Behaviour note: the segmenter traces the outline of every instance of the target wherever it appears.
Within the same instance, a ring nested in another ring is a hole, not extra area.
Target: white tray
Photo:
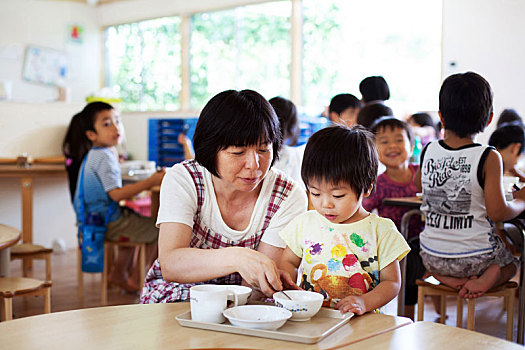
[[[325,308],[321,308],[318,314],[308,321],[299,322],[293,321],[287,321],[283,326],[276,330],[264,330],[245,328],[234,326],[227,320],[221,324],[192,321],[190,311],[175,317],[181,326],[204,329],[237,334],[246,335],[311,344],[318,342],[334,332],[350,320],[354,313],[349,313],[342,315],[339,310]]]

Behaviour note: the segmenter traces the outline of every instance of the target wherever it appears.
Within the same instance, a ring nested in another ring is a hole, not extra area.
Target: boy
[[[461,297],[468,298],[477,298],[494,286],[509,280],[516,271],[516,262],[499,237],[494,234],[494,222],[504,221],[513,218],[525,210],[525,190],[514,192],[515,200],[506,203],[502,187],[502,163],[500,155],[489,147],[474,143],[474,137],[488,125],[492,118],[492,91],[488,82],[478,74],[470,72],[450,76],[444,81],[439,94],[439,115],[445,130],[444,140],[429,143],[421,154],[421,167],[416,176],[416,185],[423,188],[423,202],[421,209],[426,215],[426,225],[424,231],[420,234],[421,256],[426,269],[439,281],[458,290]]]
[[[368,212],[362,207],[362,200],[370,195],[376,178],[378,161],[376,149],[371,133],[356,125],[351,129],[341,126],[333,126],[321,130],[312,135],[306,146],[301,172],[315,209],[296,217],[280,234],[287,245],[281,257],[279,267],[300,281],[300,287],[323,294],[325,298],[324,305],[337,308],[343,313],[352,312],[358,315],[377,309],[388,303],[398,294],[400,286],[399,261],[411,250],[391,220],[382,218]]]
[[[504,123],[493,132],[489,140],[489,145],[495,147],[502,157],[504,175],[520,177],[519,178],[521,182],[525,182],[525,175],[520,170],[516,168],[519,158],[523,152],[525,144],[525,134],[523,124],[514,122],[515,123]]]
[[[335,124],[344,125],[349,127],[357,123],[357,116],[361,108],[362,104],[354,95],[350,94],[340,94],[335,96],[331,99],[330,104],[328,109],[329,113],[329,118],[331,122]]]

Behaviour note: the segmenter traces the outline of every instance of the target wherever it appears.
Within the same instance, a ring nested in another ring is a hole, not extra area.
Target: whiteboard
[[[57,50],[33,46],[28,46],[26,50],[23,69],[23,79],[29,82],[39,83],[47,85],[60,86],[64,85],[67,73],[68,61],[65,53]]]

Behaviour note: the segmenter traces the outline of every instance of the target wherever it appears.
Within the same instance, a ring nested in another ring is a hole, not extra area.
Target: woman
[[[294,217],[306,210],[307,202],[305,192],[283,174],[271,168],[281,145],[281,136],[278,119],[269,103],[257,92],[249,90],[237,91],[229,90],[218,94],[207,103],[199,117],[194,136],[195,159],[178,164],[167,171],[161,187],[160,206],[157,222],[160,228],[159,239],[159,257],[148,273],[141,297],[141,303],[170,302],[188,300],[191,285],[203,283],[232,284],[246,283],[268,295],[283,288],[281,279],[290,286],[294,283],[287,274],[280,275],[275,263],[279,259],[285,244],[277,234]]]

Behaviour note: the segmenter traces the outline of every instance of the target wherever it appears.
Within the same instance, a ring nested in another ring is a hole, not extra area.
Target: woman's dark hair
[[[216,95],[206,104],[199,117],[193,139],[195,154],[195,160],[203,166],[215,176],[220,177],[217,171],[216,164],[218,152],[230,146],[241,146],[257,145],[261,142],[273,143],[273,156],[272,165],[277,158],[281,146],[282,140],[278,117],[269,102],[258,93],[252,90],[237,91],[233,90],[227,90]]]
[[[282,134],[283,144],[286,143],[291,146],[296,146],[300,133],[299,123],[297,109],[294,103],[291,101],[282,97],[275,97],[269,100],[269,101],[276,113],[279,120],[281,132]]]
[[[62,151],[66,159],[66,168],[68,175],[71,199],[73,201],[79,172],[83,159],[92,147],[92,143],[88,138],[86,134],[87,130],[95,131],[94,126],[96,115],[100,112],[113,109],[112,105],[102,102],[92,102],[85,106],[83,110],[73,116],[67,129],[62,145]]]
[[[359,112],[357,116],[357,124],[364,126],[366,128],[370,128],[375,122],[377,120],[382,117],[387,116],[394,116],[393,112],[391,108],[381,103],[373,103],[375,104],[370,104],[363,107]]]
[[[302,179],[308,189],[310,181],[326,182],[332,184],[348,184],[357,195],[364,193],[375,183],[378,169],[378,157],[373,134],[359,125],[355,125],[350,128],[344,126],[336,125],[319,130],[311,136],[305,149],[301,172]]]
[[[521,116],[513,109],[504,109],[501,113],[498,119],[497,123],[497,127],[498,127],[504,123],[517,122],[523,123]]]
[[[397,129],[405,130],[406,134],[411,145],[414,146],[414,138],[413,133],[410,126],[407,122],[401,120],[393,117],[384,117],[377,120],[370,128],[374,135],[377,135],[378,132],[388,128],[392,130]]]
[[[338,94],[331,99],[329,106],[329,113],[334,112],[340,115],[344,111],[349,108],[362,108],[362,103],[358,98],[351,94]]]
[[[359,89],[362,96],[363,101],[366,103],[373,101],[387,101],[390,97],[390,92],[389,87],[385,79],[381,76],[371,76],[364,79],[360,82]]]
[[[520,143],[521,145],[519,150],[519,154],[522,154],[525,147],[525,136],[524,127],[521,122],[513,122],[509,123],[504,123],[499,126],[492,134],[489,139],[488,144],[497,148],[498,149],[505,149],[510,145],[514,143]]]
[[[480,75],[473,72],[466,72],[452,75],[445,79],[441,87],[439,95],[439,108],[444,124],[444,128],[453,132],[460,137],[465,137],[473,135],[483,131],[487,125],[493,110],[493,94],[489,83]]]

